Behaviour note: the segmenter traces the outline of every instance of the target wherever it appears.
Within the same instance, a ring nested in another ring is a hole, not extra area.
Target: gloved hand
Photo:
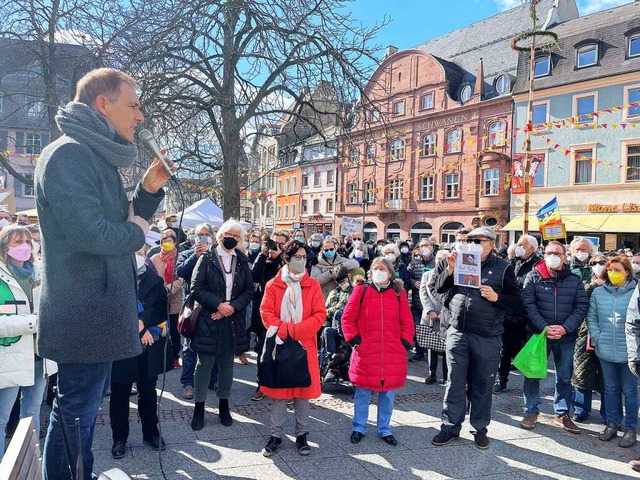
[[[401,338],[401,342],[404,347],[407,351],[411,350],[412,346],[410,342],[403,338]]]
[[[636,377],[640,377],[640,373],[638,370],[638,362],[634,360],[629,360],[628,362],[628,366],[632,374],[636,376]]]
[[[354,348],[356,348],[362,341],[362,340],[359,334],[358,334],[349,341],[349,344]]]

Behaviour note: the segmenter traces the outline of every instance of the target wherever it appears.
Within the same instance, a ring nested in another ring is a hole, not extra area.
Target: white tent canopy
[[[214,203],[211,199],[207,197],[194,203],[182,212],[177,214],[177,220],[179,223],[182,217],[182,228],[191,228],[201,223],[207,223],[213,226],[221,226],[224,221],[222,209]],[[246,229],[252,225],[247,222],[241,222],[242,226]]]

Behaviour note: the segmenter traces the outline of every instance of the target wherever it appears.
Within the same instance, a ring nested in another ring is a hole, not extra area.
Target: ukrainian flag
[[[558,204],[556,196],[537,211],[536,216],[539,222],[539,226],[559,224],[562,223]]]

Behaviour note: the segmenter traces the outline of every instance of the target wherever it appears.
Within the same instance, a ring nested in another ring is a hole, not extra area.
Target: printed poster
[[[454,272],[454,285],[476,288],[481,287],[481,251],[476,251],[469,248],[464,248],[468,245],[463,245],[458,250],[458,255],[456,259],[456,264]]]

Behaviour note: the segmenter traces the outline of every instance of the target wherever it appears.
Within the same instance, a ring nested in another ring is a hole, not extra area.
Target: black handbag
[[[431,350],[438,352],[446,352],[446,345],[443,337],[430,326],[421,324],[416,326],[416,339],[419,346]]]
[[[311,378],[308,367],[307,352],[301,343],[288,336],[284,343],[278,345],[276,342],[277,334],[266,339],[258,369],[258,385],[270,388],[305,388],[311,386]]]

